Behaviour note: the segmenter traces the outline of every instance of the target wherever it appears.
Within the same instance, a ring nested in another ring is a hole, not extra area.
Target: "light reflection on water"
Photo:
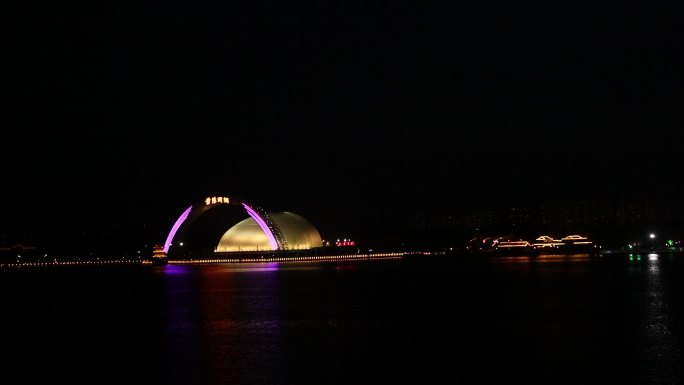
[[[647,301],[645,323],[643,330],[643,362],[644,369],[649,375],[648,377],[662,379],[662,383],[676,383],[676,376],[673,370],[676,366],[681,366],[682,362],[674,362],[675,353],[678,348],[674,343],[672,336],[671,325],[670,307],[663,282],[661,261],[658,254],[652,253],[648,254],[646,274],[646,297]]]
[[[177,264],[166,264],[156,270],[160,271],[165,274],[170,275],[183,274],[187,274],[192,270],[189,266]]]
[[[166,295],[168,314],[166,330],[171,373],[167,380],[174,384],[216,384],[229,383],[246,384],[258,377],[261,383],[278,383],[276,376],[281,374],[280,361],[271,357],[279,355],[282,323],[278,277],[281,263],[264,263],[247,265],[217,264],[187,266],[169,265]]]
[[[192,265],[185,265],[177,263],[165,265],[161,271],[165,274],[173,275],[176,274],[187,274],[196,269],[203,270],[208,273],[225,273],[246,272],[250,273],[265,272],[271,272],[280,270],[285,271],[311,271],[320,270],[325,268],[325,262],[292,263],[282,262],[267,262],[263,263],[242,263],[238,264],[228,263],[213,263]],[[191,267],[196,265],[196,268]]]
[[[494,264],[514,264],[537,263],[569,262],[584,262],[596,257],[589,254],[547,254],[535,256],[502,256],[492,257],[488,260]]]
[[[534,257],[528,256],[502,256],[500,257],[496,257],[491,259],[491,263],[494,264],[511,264],[524,263],[528,263],[532,262]]]
[[[94,379],[73,368],[88,365],[99,373],[94,382],[110,376],[116,384],[127,383],[143,372],[147,383],[167,385],[234,385],[383,384],[523,383],[527,385],[588,383],[630,385],[683,383],[684,348],[684,257],[664,254],[602,256],[572,255],[517,256],[470,259],[465,257],[371,262],[171,265],[0,271],[0,290],[6,293],[1,320],[4,327],[3,348],[19,353],[6,359],[6,370],[33,374],[24,357],[35,357],[40,364],[69,369],[48,372],[51,379],[91,384]]]
[[[661,280],[662,260],[657,254],[642,258],[619,256],[607,258],[586,254],[567,255],[502,256],[485,259],[485,265],[454,261],[441,265],[389,263],[382,265],[349,264],[273,264],[193,266],[186,272],[196,280],[199,304],[192,312],[180,312],[169,338],[173,340],[191,339],[201,347],[192,354],[202,358],[196,369],[197,376],[207,372],[206,384],[217,384],[229,378],[231,383],[320,383],[345,383],[344,376],[332,379],[322,374],[359,361],[343,357],[357,355],[363,362],[384,356],[391,361],[378,371],[396,370],[393,383],[411,383],[422,380],[417,374],[429,369],[439,377],[438,382],[492,364],[500,369],[480,373],[483,381],[499,382],[515,378],[528,383],[545,383],[550,376],[557,383],[573,383],[591,373],[597,383],[650,383],[654,379],[675,379],[677,375],[671,368],[679,356],[670,330],[674,320],[667,317],[668,305]],[[447,345],[463,364],[452,368],[437,353],[437,345]],[[542,366],[526,369],[520,365],[524,356],[537,361]],[[567,377],[560,375],[566,365],[586,367]],[[318,369],[299,370],[292,367],[303,360]],[[430,364],[419,360],[413,349],[431,357]],[[182,344],[177,356],[187,358],[188,344]],[[520,266],[524,269],[489,269],[485,266]],[[638,299],[640,281],[645,284],[644,299]],[[353,373],[372,368],[362,363]],[[414,341],[407,345],[395,344],[407,338]],[[183,319],[194,313],[203,314],[200,318]],[[173,301],[183,305],[183,295]],[[621,299],[622,291],[631,295]]]

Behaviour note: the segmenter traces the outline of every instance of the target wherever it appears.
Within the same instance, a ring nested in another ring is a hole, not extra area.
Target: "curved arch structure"
[[[167,254],[172,243],[174,237],[181,225],[184,223],[193,207],[192,205],[186,209],[176,221],[173,226],[166,239],[163,250]]]
[[[270,219],[267,213],[244,202],[232,200],[227,197],[209,197],[189,207],[178,217],[167,236],[163,249],[165,253],[169,253],[173,245],[174,238],[185,229],[185,230],[199,217],[204,213],[209,210],[220,205],[240,205],[245,211],[259,226],[266,236],[272,250],[282,250],[287,249],[287,243],[276,223]]]
[[[270,245],[273,250],[279,250],[279,242],[277,242],[275,237],[273,233],[263,218],[253,209],[248,205],[242,202],[242,204],[248,213],[257,223],[261,229],[266,235],[268,239]]]

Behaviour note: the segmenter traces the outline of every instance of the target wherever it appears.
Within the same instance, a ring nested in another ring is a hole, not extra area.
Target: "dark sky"
[[[9,7],[4,49],[6,105],[2,134],[2,229],[32,226],[40,228],[109,226],[121,223],[169,224],[192,202],[212,194],[239,196],[271,209],[298,212],[328,230],[351,226],[363,217],[404,210],[535,204],[554,199],[647,199],[679,203],[684,194],[680,167],[683,120],[682,4],[675,1],[480,1],[448,6],[425,1],[316,1],[181,2],[177,1],[77,1],[40,4],[23,2]]]

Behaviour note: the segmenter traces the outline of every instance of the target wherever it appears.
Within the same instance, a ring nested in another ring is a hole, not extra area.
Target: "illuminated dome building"
[[[179,260],[197,260],[210,258],[217,253],[246,252],[306,250],[322,247],[322,240],[319,232],[311,223],[301,216],[290,212],[277,212],[269,213],[260,207],[241,200],[224,196],[210,196],[194,204],[183,211],[171,228],[161,250],[167,255],[168,261]]]
[[[284,245],[287,250],[301,250],[322,247],[322,240],[319,232],[311,223],[301,216],[290,212],[275,212],[269,214],[270,219],[277,225],[284,240]],[[215,250],[217,252],[237,252],[252,251],[275,250],[267,235],[254,218],[250,217],[236,224],[226,231],[221,238]]]

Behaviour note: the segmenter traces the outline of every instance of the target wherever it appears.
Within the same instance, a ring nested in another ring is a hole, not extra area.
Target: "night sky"
[[[246,2],[88,1],[13,4],[6,13],[4,89],[6,98],[0,155],[2,170],[0,231],[108,228],[123,225],[170,226],[186,207],[208,195],[238,196],[274,211],[289,210],[308,218],[325,233],[356,232],[356,227],[392,212],[531,205],[559,199],[650,200],[682,207],[682,150],[684,67],[681,34],[682,4],[675,1],[478,1],[445,7],[425,1],[250,1]]]

